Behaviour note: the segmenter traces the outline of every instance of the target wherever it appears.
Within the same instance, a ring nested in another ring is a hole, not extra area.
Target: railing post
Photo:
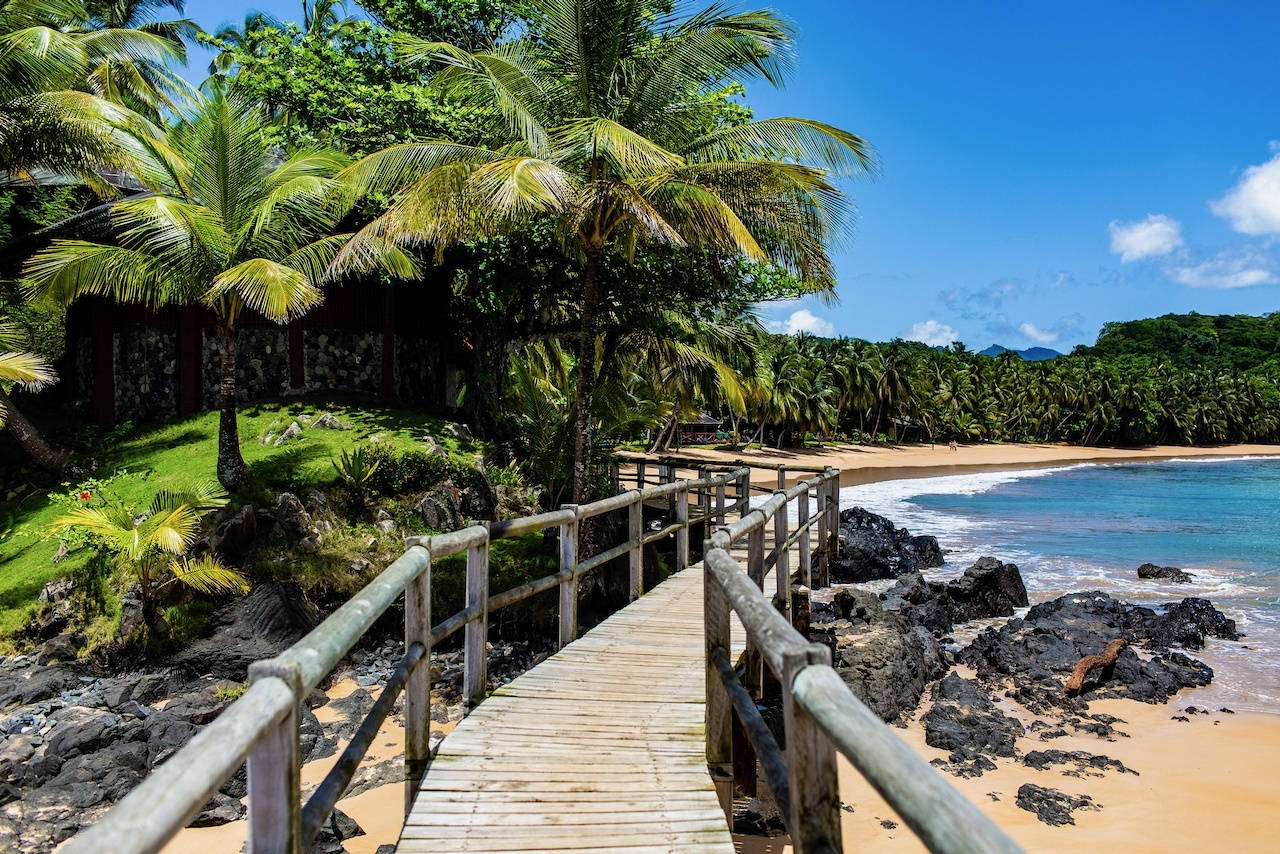
[[[824,570],[824,574],[820,581],[822,587],[830,587],[830,568],[839,555],[839,472],[834,469],[828,469],[830,476],[828,483],[828,495],[827,508],[829,515],[827,525],[827,540],[828,562]]]
[[[739,517],[744,518],[750,511],[750,471],[739,476],[738,481],[738,487],[740,503]]]
[[[797,499],[797,521],[799,557],[798,569],[800,574],[801,583],[808,588],[812,586],[811,540],[809,526],[810,513],[809,498],[809,492],[807,488]]]
[[[645,485],[647,463],[643,460],[638,460],[636,463],[636,489],[643,489]]]
[[[817,504],[817,548],[818,566],[816,587],[820,588],[828,586],[826,582],[829,576],[829,560],[830,556],[829,539],[827,535],[829,516],[827,508],[829,493],[829,481],[824,477],[820,481],[815,492]]]
[[[763,590],[765,574],[765,521],[748,532],[747,539],[748,560],[747,565],[748,576],[757,587]],[[765,667],[761,653],[749,637],[746,646],[745,661],[744,686],[758,698],[763,697]]]
[[[489,539],[487,528],[482,542],[468,548],[466,570],[466,606],[469,610],[475,608],[480,612],[467,623],[464,634],[464,674],[463,691],[464,711],[468,712],[483,700],[487,691],[487,652],[488,557]]]
[[[780,464],[777,468],[777,489],[785,491],[786,487],[786,467]]]
[[[559,625],[558,648],[562,648],[574,640],[577,633],[577,610],[579,509],[577,505],[562,505],[560,509],[572,511],[574,515],[570,521],[561,524],[559,532],[560,571],[569,575],[559,584]]]
[[[675,571],[683,571],[689,564],[689,519],[688,490],[687,481],[674,492],[675,506],[675,521],[679,526],[676,532],[676,542]]]
[[[632,602],[643,594],[643,546],[641,542],[643,534],[643,498],[638,491],[636,499],[628,508],[628,538],[631,544],[629,555],[629,568],[630,572],[629,585],[629,597]]]
[[[788,534],[788,501],[784,500],[783,505],[774,513],[774,532],[776,557],[775,568],[778,598],[778,607],[783,613],[787,613],[787,603],[789,599],[790,581],[789,561],[790,551],[785,545]],[[774,494],[785,494],[785,490],[780,490]],[[784,476],[780,473],[780,479]]]
[[[673,483],[675,480],[676,466],[671,463],[667,463],[662,468],[662,474],[659,480],[663,483]],[[677,511],[676,507],[677,501],[677,497],[674,493],[668,496],[668,518],[675,518]]]
[[[729,600],[713,574],[708,571],[703,573],[704,593],[705,659],[705,708],[706,760],[721,805],[728,821],[732,822],[733,755],[732,748],[732,703],[727,690],[714,663],[713,651],[718,648],[729,654],[731,649]],[[709,543],[704,546],[704,554],[710,547]]]
[[[295,699],[285,716],[263,736],[247,758],[248,818],[248,854],[298,854],[301,850],[301,822],[299,732],[299,711],[302,691],[301,674],[296,665],[287,665],[275,659],[253,662],[249,669],[250,683],[269,678],[281,678],[289,687]]]
[[[723,526],[725,523],[726,486],[723,479],[716,484],[716,499],[715,503],[716,509],[715,526]]]
[[[429,547],[418,546],[425,554],[426,562],[418,577],[407,586],[405,592],[405,649],[406,655],[413,644],[420,644],[423,649],[422,658],[409,673],[404,687],[405,751],[405,815],[408,815],[430,757],[431,621],[431,564]]]
[[[610,466],[610,473],[615,495],[622,491],[621,482],[620,464],[616,456],[612,460]]]
[[[831,655],[828,647],[812,644],[805,648],[784,653],[782,685],[786,754],[790,787],[790,837],[795,854],[807,854],[823,850],[837,852],[843,850],[840,817],[841,801],[838,783],[837,753],[834,745],[804,707],[795,701],[791,688],[795,678],[804,667],[824,664],[830,667]]]

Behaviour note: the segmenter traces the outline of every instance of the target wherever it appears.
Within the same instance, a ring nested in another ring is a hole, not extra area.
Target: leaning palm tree
[[[351,201],[335,174],[347,162],[339,152],[323,149],[301,150],[284,159],[267,144],[269,125],[260,110],[215,91],[169,131],[167,141],[138,175],[153,191],[111,203],[112,242],[58,239],[28,260],[23,283],[30,294],[64,305],[88,294],[152,306],[174,303],[207,305],[215,317],[220,363],[217,479],[230,490],[244,486],[250,476],[238,445],[236,380],[237,340],[245,314],[252,311],[279,323],[298,316],[319,302],[329,263],[351,236],[334,232]],[[415,277],[418,267],[405,253],[376,238],[367,236],[348,248],[348,268],[365,272],[378,268],[402,277]]]
[[[694,14],[667,13],[653,0],[532,0],[524,37],[475,54],[450,44],[404,39],[400,47],[407,60],[439,64],[432,85],[494,120],[497,143],[482,148],[441,141],[398,145],[364,158],[347,172],[360,192],[395,194],[387,211],[367,227],[371,235],[431,245],[438,253],[451,244],[506,231],[543,217],[556,222],[564,249],[581,263],[575,394],[574,501],[586,500],[593,397],[599,374],[598,331],[607,306],[620,296],[601,274],[612,254],[627,259],[644,243],[699,247],[711,258],[739,257],[778,264],[799,276],[812,290],[829,291],[834,280],[828,250],[845,223],[846,201],[831,176],[867,173],[875,165],[867,142],[849,132],[809,119],[779,118],[737,124],[708,120],[707,103],[726,86],[755,78],[781,85],[793,45],[793,30],[771,11],[734,13],[719,5]]]
[[[28,455],[40,466],[51,469],[60,468],[66,457],[66,453],[51,446],[11,401],[3,384],[6,383],[31,389],[38,389],[54,381],[55,375],[47,360],[25,349],[23,337],[17,327],[0,317],[0,351],[0,384],[0,428],[6,428]]]
[[[142,512],[113,498],[98,506],[78,506],[54,521],[50,531],[55,534],[73,530],[88,535],[92,546],[111,555],[124,578],[139,585],[144,623],[153,632],[161,627],[156,608],[155,593],[168,584],[178,583],[204,593],[236,590],[247,592],[250,584],[242,574],[224,566],[212,557],[191,558],[185,554],[198,535],[202,516],[227,504],[227,494],[216,484],[207,484],[184,490],[159,492]]]

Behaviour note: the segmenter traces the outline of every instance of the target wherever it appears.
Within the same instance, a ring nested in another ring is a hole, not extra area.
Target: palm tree
[[[220,363],[218,480],[230,490],[244,486],[249,474],[240,451],[237,424],[236,354],[238,336],[246,310],[280,323],[298,316],[319,302],[329,263],[351,235],[333,233],[351,201],[335,174],[347,162],[339,152],[324,149],[302,150],[282,159],[266,142],[269,127],[260,110],[216,91],[169,131],[164,156],[158,151],[139,176],[154,190],[110,204],[114,243],[58,239],[27,262],[24,283],[29,292],[65,306],[83,295],[102,295],[124,302],[155,306],[171,303],[202,303],[216,316]],[[406,254],[375,237],[366,237],[347,247],[346,269],[367,271],[378,267],[403,278],[417,275],[417,266]]]
[[[495,145],[476,147],[441,141],[398,145],[364,158],[347,172],[360,191],[396,194],[387,212],[368,227],[371,234],[430,244],[439,252],[451,244],[512,230],[540,217],[556,222],[565,251],[581,263],[575,394],[574,501],[586,501],[593,398],[599,371],[597,350],[602,310],[616,296],[601,276],[609,254],[630,258],[645,243],[700,247],[713,257],[738,257],[776,263],[795,273],[814,290],[829,290],[834,280],[827,248],[844,223],[845,197],[830,181],[831,173],[862,174],[874,168],[870,146],[856,135],[816,121],[788,117],[709,127],[707,94],[744,80],[761,79],[778,86],[784,78],[794,33],[771,11],[732,13],[717,5],[691,15],[669,14],[650,0],[532,0],[525,37],[476,54],[449,44],[404,38],[400,46],[408,60],[443,64],[431,85],[495,119]]]
[[[24,349],[23,337],[17,328],[0,317],[0,351],[0,378],[0,383],[8,383],[31,389],[37,389],[54,381],[55,375],[47,360]],[[67,453],[52,447],[11,401],[4,386],[0,384],[0,428],[7,427],[11,435],[36,463],[51,470],[61,468]]]
[[[139,584],[144,622],[152,632],[162,628],[156,609],[155,592],[170,584],[179,583],[203,593],[236,590],[246,593],[250,584],[241,573],[227,568],[212,557],[190,559],[184,554],[198,534],[201,518],[210,511],[226,505],[228,495],[216,484],[208,484],[185,490],[159,492],[142,514],[118,500],[108,500],[100,506],[78,506],[54,521],[51,527],[53,533],[75,530],[88,534],[96,547],[112,555],[121,574]]]
[[[152,37],[150,41],[159,58],[110,55],[97,58],[87,76],[89,90],[110,101],[125,105],[154,121],[159,119],[164,111],[174,111],[192,101],[196,92],[175,70],[173,66],[185,66],[187,60],[186,41],[195,39],[203,31],[192,21],[185,18],[161,20],[165,10],[184,12],[185,0],[88,0],[86,26],[92,31],[122,32],[129,31]]]

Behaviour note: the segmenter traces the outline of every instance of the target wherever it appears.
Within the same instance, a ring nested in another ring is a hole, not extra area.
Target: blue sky
[[[834,306],[813,300],[771,307],[764,313],[776,327],[883,340],[899,336],[943,343],[956,337],[972,347],[1045,345],[1061,350],[1093,341],[1103,322],[1184,311],[1261,313],[1280,309],[1280,21],[1277,2],[861,2],[773,1],[800,29],[796,74],[783,92],[752,86],[747,97],[759,117],[793,115],[822,119],[862,135],[875,144],[884,168],[878,180],[849,183],[859,214],[854,239],[838,250],[839,300]],[[189,0],[187,13],[208,29],[243,18],[245,8],[258,8],[292,20],[300,17],[301,0],[240,3]]]

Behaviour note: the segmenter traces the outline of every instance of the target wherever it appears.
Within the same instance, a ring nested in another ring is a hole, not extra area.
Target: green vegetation
[[[1191,313],[1179,315],[1170,314],[1155,318],[1105,324],[1094,347],[1077,348],[1076,354],[1103,357],[1138,356],[1164,360],[1176,368],[1210,369],[1242,372],[1265,368],[1280,371],[1280,312],[1262,316],[1240,315],[1206,315]]]

